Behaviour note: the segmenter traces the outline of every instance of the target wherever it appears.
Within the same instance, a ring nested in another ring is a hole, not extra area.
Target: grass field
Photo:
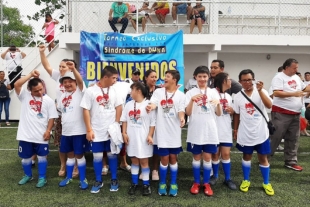
[[[59,164],[58,155],[55,147],[51,144],[51,151],[48,157],[49,164],[47,174],[48,184],[42,190],[35,187],[37,175],[37,167],[33,168],[34,180],[21,187],[17,184],[23,175],[20,159],[17,154],[16,128],[0,128],[0,207],[29,206],[51,206],[55,207],[62,206],[66,207],[77,206],[189,206],[249,206],[253,207],[284,206],[310,206],[309,194],[310,190],[310,137],[301,137],[300,141],[299,156],[299,164],[304,167],[304,172],[296,172],[283,167],[283,154],[279,153],[274,156],[271,163],[271,172],[270,179],[276,194],[271,197],[266,195],[262,188],[262,178],[260,173],[256,157],[252,160],[251,182],[251,186],[248,193],[244,193],[238,190],[232,191],[222,184],[223,176],[223,172],[220,170],[220,180],[214,188],[214,197],[206,197],[202,192],[198,195],[194,196],[189,193],[193,178],[191,166],[192,158],[190,153],[184,152],[179,155],[179,174],[178,178],[179,192],[178,196],[174,198],[166,196],[162,197],[157,194],[157,187],[158,183],[152,182],[152,195],[148,197],[143,197],[139,192],[134,196],[128,196],[127,191],[131,182],[131,177],[129,173],[122,171],[118,171],[119,182],[121,186],[118,192],[109,192],[109,185],[110,175],[103,177],[105,184],[99,194],[91,194],[90,189],[83,191],[78,188],[78,179],[65,188],[58,188],[58,182],[62,179],[58,177]],[[242,155],[234,148],[232,154],[232,178],[239,185],[243,179],[241,167],[241,159]],[[94,173],[92,167],[92,155],[87,153],[86,158],[88,162],[87,167],[87,178],[91,186],[94,181]],[[183,146],[185,150],[186,132],[184,129],[183,134]]]

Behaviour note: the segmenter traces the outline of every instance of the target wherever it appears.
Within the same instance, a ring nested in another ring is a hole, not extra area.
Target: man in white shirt
[[[185,95],[178,88],[178,82],[180,79],[180,73],[176,70],[170,70],[165,73],[165,82],[164,87],[155,90],[149,104],[146,109],[149,112],[157,108],[157,117],[156,135],[154,141],[154,154],[158,154],[160,157],[160,170],[159,168],[160,180],[158,191],[159,195],[167,195],[166,177],[168,169],[168,164],[170,164],[170,175],[171,177],[169,195],[176,196],[178,192],[177,177],[178,170],[177,155],[182,151],[181,136],[181,127],[183,127],[185,123],[184,117],[185,111]]]
[[[6,66],[8,73],[9,78],[11,82],[11,86],[12,90],[14,87],[14,83],[21,77],[22,69],[21,64],[23,57],[24,59],[26,55],[23,51],[22,53],[19,48],[18,49],[15,45],[11,45],[6,51],[1,54],[1,58],[6,60]]]
[[[283,67],[283,71],[274,77],[272,81],[273,97],[273,104],[271,114],[274,125],[276,129],[275,133],[271,137],[271,156],[273,155],[276,149],[280,143],[282,138],[284,138],[284,151],[285,167],[292,169],[296,171],[301,171],[304,169],[297,164],[297,160],[298,142],[300,134],[300,118],[301,110],[303,105],[302,98],[305,94],[305,92],[310,92],[310,85],[306,86],[300,79],[296,74],[298,67],[298,61],[292,58],[285,60]]]
[[[47,157],[49,150],[48,140],[50,139],[50,133],[54,123],[54,119],[58,117],[58,114],[53,100],[45,94],[42,80],[38,78],[40,74],[37,70],[33,70],[32,72],[16,81],[15,86],[15,91],[21,103],[21,112],[17,135],[17,140],[19,140],[18,154],[22,159],[22,164],[25,176],[19,181],[19,185],[23,185],[32,180],[32,164],[31,157],[36,154],[38,159],[38,170],[39,178],[36,187],[41,188],[47,183],[46,177],[47,163],[46,155]],[[28,80],[27,89],[22,87]]]
[[[265,108],[271,108],[272,104],[272,101],[267,92],[263,87],[263,83],[260,81],[256,83],[256,87],[254,87],[255,82],[253,70],[248,69],[240,71],[239,77],[239,81],[244,89],[235,95],[234,100],[234,139],[237,139],[237,143],[236,147],[242,152],[243,152],[242,167],[244,179],[239,189],[243,192],[247,192],[250,186],[250,180],[251,162],[253,151],[256,150],[258,155],[259,165],[263,179],[263,187],[267,195],[274,195],[274,190],[269,182],[270,166],[268,162],[267,156],[270,152],[269,130],[268,129],[267,123],[264,117],[268,120],[268,116]],[[262,113],[253,105],[255,104],[262,112]]]
[[[305,72],[304,77],[305,79],[304,84],[308,86],[309,84],[310,86],[310,72]],[[306,108],[310,102],[310,93],[307,93],[305,97],[304,95],[304,102]]]
[[[87,134],[86,135],[87,140],[91,142],[91,146],[93,154],[93,163],[96,179],[90,193],[98,193],[103,186],[101,174],[103,165],[102,161],[103,157],[103,152],[107,152],[111,174],[111,180],[110,191],[118,191],[119,186],[117,178],[117,154],[112,154],[110,144],[110,136],[108,132],[109,126],[117,122],[119,123],[122,111],[122,99],[117,94],[116,90],[112,86],[116,81],[118,77],[118,72],[113,66],[106,66],[101,72],[101,78],[98,83],[93,86],[88,88],[85,92],[80,105],[83,109],[84,120]]]

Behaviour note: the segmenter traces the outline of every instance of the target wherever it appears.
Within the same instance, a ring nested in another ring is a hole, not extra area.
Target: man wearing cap
[[[69,69],[59,81],[65,88],[65,92],[61,95],[60,100],[57,104],[57,108],[62,114],[62,134],[60,146],[60,153],[66,153],[67,155],[66,167],[67,177],[59,183],[59,187],[64,187],[72,182],[72,177],[75,161],[77,161],[80,179],[79,187],[84,190],[88,188],[88,184],[86,178],[86,161],[84,156],[84,152],[86,151],[87,142],[86,135],[86,128],[83,119],[83,108],[80,107],[80,103],[82,99],[85,89],[83,81],[81,76],[75,67],[74,63],[68,60],[66,63]]]
[[[130,79],[131,78],[127,78],[126,77],[125,82],[130,83],[130,85],[134,83],[134,82],[138,82],[140,81],[141,83],[140,77],[141,73],[139,69],[138,68],[134,68],[132,71],[132,78]]]

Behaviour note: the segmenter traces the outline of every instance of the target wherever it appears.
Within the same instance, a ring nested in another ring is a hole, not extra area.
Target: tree
[[[41,18],[44,17],[45,19],[45,14],[48,13],[52,14],[57,10],[64,8],[66,4],[66,0],[34,0],[36,5],[45,5],[45,8],[41,9],[40,12],[36,12],[31,18],[31,16],[27,16],[29,20],[32,19],[37,21]],[[59,18],[59,19],[63,19],[64,18],[64,14],[62,14]]]
[[[31,25],[26,25],[21,19],[20,11],[16,8],[6,7],[8,6],[3,5],[3,46],[6,47],[11,46],[9,45],[14,45],[18,47],[26,46],[33,38],[35,34]],[[0,36],[1,38],[1,33]]]

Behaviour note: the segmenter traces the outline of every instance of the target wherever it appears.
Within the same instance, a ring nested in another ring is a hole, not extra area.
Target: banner
[[[131,77],[133,69],[139,69],[141,73],[140,78],[143,81],[144,72],[150,69],[156,70],[158,79],[157,84],[164,84],[165,71],[170,70],[179,70],[181,77],[179,83],[181,91],[184,91],[184,64],[183,41],[183,33],[182,31],[172,34],[151,33],[139,35],[134,34],[130,35],[117,33],[91,33],[82,31],[80,35],[80,72],[86,85],[87,86],[99,80],[103,68],[108,65],[114,66],[119,72],[121,81]]]

